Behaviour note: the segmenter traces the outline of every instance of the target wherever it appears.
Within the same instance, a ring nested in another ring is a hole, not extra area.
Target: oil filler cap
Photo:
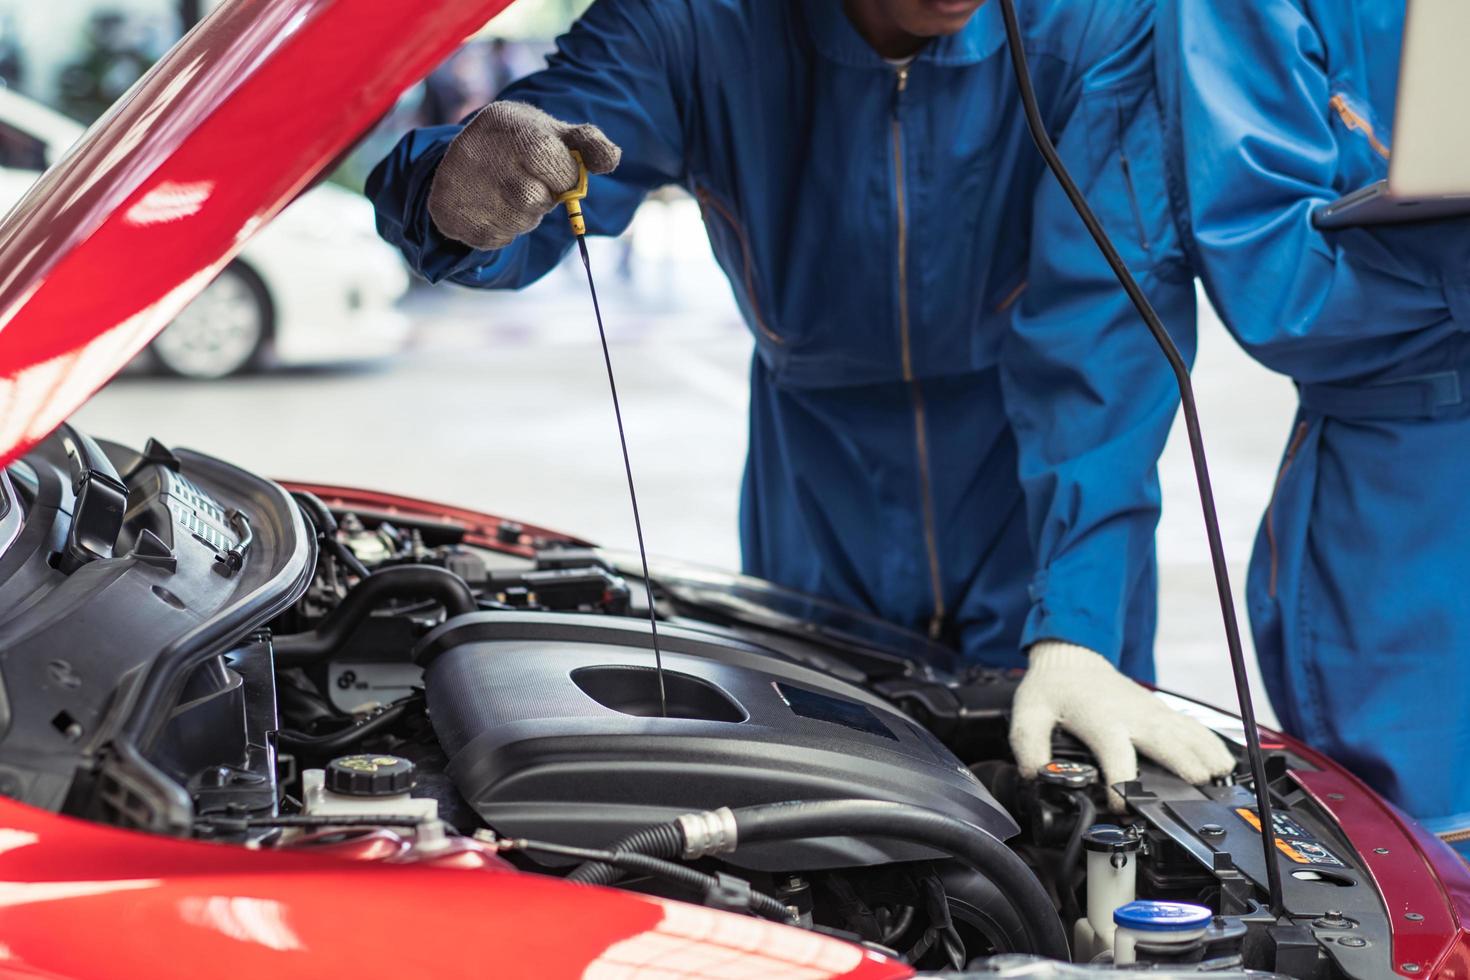
[[[336,758],[328,764],[325,774],[325,788],[334,793],[359,797],[380,797],[406,794],[416,785],[416,767],[407,759],[387,754],[356,754]]]

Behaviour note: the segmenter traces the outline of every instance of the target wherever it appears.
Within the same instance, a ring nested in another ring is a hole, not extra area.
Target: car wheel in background
[[[158,363],[167,373],[194,379],[222,378],[255,367],[263,356],[273,325],[273,311],[264,285],[253,271],[239,263],[232,263],[152,342],[150,349]]]

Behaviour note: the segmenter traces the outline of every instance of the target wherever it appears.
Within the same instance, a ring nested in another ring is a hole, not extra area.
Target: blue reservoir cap
[[[1166,932],[1173,931],[1184,931],[1202,928],[1212,920],[1213,912],[1208,908],[1193,904],[1143,900],[1136,900],[1117,908],[1112,915],[1116,926],[1142,931]]]

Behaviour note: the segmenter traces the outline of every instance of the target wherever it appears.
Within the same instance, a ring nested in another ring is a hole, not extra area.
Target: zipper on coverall
[[[901,101],[908,82],[909,65],[897,68],[891,127],[897,210],[897,263],[899,299],[899,322],[903,378],[909,387],[912,401],[924,531],[933,600],[933,608],[927,631],[930,639],[938,639],[943,633],[946,614],[937,544],[929,446],[926,428],[926,411],[921,388],[914,375],[911,350],[908,284],[907,227]]]

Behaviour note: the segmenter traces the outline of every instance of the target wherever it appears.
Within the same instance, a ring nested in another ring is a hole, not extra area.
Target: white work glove
[[[1052,758],[1051,735],[1058,724],[1085,744],[1098,759],[1113,810],[1122,811],[1124,799],[1110,787],[1138,777],[1137,750],[1144,753],[1186,781],[1200,785],[1232,771],[1236,760],[1221,739],[1200,723],[1169,708],[1145,688],[1120,673],[1109,661],[1086,647],[1045,640],[1029,648],[1029,667],[1014,697],[1010,735],[1011,747],[1023,776],[1032,777]]]
[[[536,107],[512,101],[496,101],[483,108],[454,139],[437,167],[429,190],[428,209],[435,227],[445,236],[480,250],[498,249],[537,227],[544,216],[556,206],[556,198],[576,185],[580,172],[570,150],[578,150],[589,173],[600,174],[614,170],[620,161],[621,151],[595,125],[563,123]]]

